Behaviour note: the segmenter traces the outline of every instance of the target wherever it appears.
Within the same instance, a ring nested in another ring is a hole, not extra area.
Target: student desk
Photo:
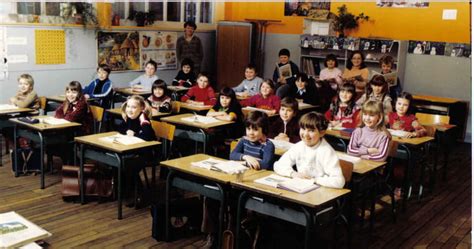
[[[242,107],[242,111],[244,115],[244,117],[247,117],[249,114],[250,113],[254,111],[259,111],[263,112],[267,114],[269,118],[271,118],[275,117],[279,115],[278,112],[277,112],[273,114],[269,114],[269,110],[259,108],[251,107],[246,106],[248,107]]]
[[[109,114],[110,120],[109,118],[110,126],[108,127],[112,127],[111,125],[115,123],[113,122],[117,119],[122,120],[122,115],[121,108],[116,108],[112,109],[108,109],[105,111]],[[152,119],[155,120],[160,120],[161,117],[163,117],[171,115],[173,113],[167,113],[157,112],[152,115]]]
[[[171,95],[172,100],[177,101],[181,100],[180,99],[180,93],[187,92],[190,88],[182,86],[178,86],[168,85],[167,88],[169,90],[172,92]]]
[[[61,104],[66,100],[66,96],[63,94],[64,95],[60,95],[46,96],[46,100],[45,113],[52,111],[55,111],[59,106]],[[97,98],[88,98],[87,101],[89,103],[93,102],[97,100]],[[54,103],[51,103],[52,102]]]
[[[113,90],[112,101],[111,106],[114,107],[115,103],[118,103],[123,102],[123,98],[120,98],[120,96],[127,97],[133,95],[139,95],[145,98],[151,95],[151,89],[139,89],[141,90],[136,89],[132,89],[132,87],[124,87],[122,88],[114,88]],[[118,101],[116,100],[119,99]]]
[[[108,143],[100,140],[100,138],[118,134],[118,132],[107,132],[97,134],[78,137],[75,137],[75,142],[79,145],[80,157],[80,186],[81,204],[84,204],[84,182],[83,180],[84,164],[85,159],[91,159],[117,168],[118,174],[117,180],[118,184],[118,220],[122,219],[122,170],[126,167],[125,160],[128,156],[136,155],[136,152],[142,149],[155,147],[161,144],[159,141],[147,141],[131,145],[124,145],[117,143]]]
[[[263,214],[301,225],[306,227],[305,236],[305,248],[313,248],[315,244],[311,245],[311,237],[313,237],[313,232],[317,219],[317,212],[322,210],[327,207],[334,206],[339,209],[336,201],[352,192],[347,189],[335,189],[322,187],[304,194],[301,194],[257,183],[253,180],[267,176],[274,173],[273,171],[260,171],[260,173],[244,178],[242,182],[232,181],[231,184],[234,188],[242,190],[238,202],[238,208],[236,222],[236,227],[235,248],[239,248],[241,215],[244,209],[248,209]]]
[[[14,126],[7,120],[13,117],[11,116],[19,115],[24,116],[29,113],[36,110],[28,108],[13,108],[11,109],[0,109],[0,134],[2,130],[2,129],[10,127]],[[0,166],[2,166],[3,165],[2,160],[2,149],[1,147],[2,143],[0,143]]]
[[[32,124],[26,123],[21,121],[17,118],[13,118],[9,120],[14,124],[14,148],[13,153],[15,169],[15,176],[18,177],[17,168],[17,137],[24,137],[29,139],[39,144],[40,148],[40,158],[41,180],[41,189],[44,189],[45,185],[44,176],[44,156],[45,146],[47,145],[63,143],[69,141],[64,141],[65,137],[60,135],[68,135],[71,130],[73,131],[73,137],[77,129],[82,125],[80,123],[70,122],[65,124],[61,124],[55,125],[42,123]],[[35,116],[31,118],[43,119],[49,116]]]
[[[164,222],[166,222],[165,231],[165,241],[171,241],[170,226],[170,193],[171,187],[179,188],[188,191],[194,192],[220,202],[219,216],[218,237],[218,247],[219,249],[222,242],[222,237],[225,205],[226,205],[230,182],[237,180],[237,175],[232,175],[196,167],[191,165],[192,162],[196,162],[212,158],[220,160],[226,160],[203,154],[194,155],[166,161],[162,161],[160,165],[167,167],[169,170],[166,183],[165,212]],[[259,172],[251,169],[246,171],[243,176],[243,180]]]
[[[187,114],[182,114],[171,116],[161,118],[161,122],[162,121],[178,126],[175,131],[175,137],[178,137],[186,139],[190,139],[199,142],[203,142],[203,153],[205,153],[207,144],[209,141],[209,132],[206,130],[213,128],[222,127],[234,123],[234,121],[222,121],[220,120],[216,122],[208,124],[197,122],[191,122],[183,120],[181,118],[192,117],[195,115],[190,113],[185,113]]]
[[[317,109],[320,106],[314,105],[313,105],[301,102],[298,102],[298,110],[302,113],[306,113]]]
[[[213,107],[212,105],[202,105],[190,104],[186,102],[179,102],[180,108],[183,108],[189,110],[187,111],[203,113],[203,115]]]

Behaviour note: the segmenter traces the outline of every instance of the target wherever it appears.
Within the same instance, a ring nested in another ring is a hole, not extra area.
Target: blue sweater
[[[273,168],[274,157],[275,147],[273,143],[268,139],[263,143],[255,142],[257,143],[251,142],[245,138],[241,138],[234,150],[230,153],[230,160],[236,160],[240,161],[244,155],[248,155],[260,159],[260,168],[263,169],[272,170]]]
[[[109,80],[111,79],[106,79],[105,83],[103,84],[102,89],[100,89],[99,93],[94,93],[96,87],[99,82],[99,79],[95,79],[87,86],[83,89],[83,94],[88,94],[90,97],[95,98],[101,98],[108,97],[112,92],[112,82]]]

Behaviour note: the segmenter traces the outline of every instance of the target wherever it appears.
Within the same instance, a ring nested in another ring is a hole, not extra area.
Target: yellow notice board
[[[65,64],[65,34],[64,30],[35,30],[35,44],[36,64]]]

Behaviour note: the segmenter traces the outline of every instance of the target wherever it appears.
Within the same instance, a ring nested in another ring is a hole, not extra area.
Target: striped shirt
[[[241,161],[244,155],[252,156],[259,159],[261,169],[266,169],[270,170],[273,168],[274,154],[275,148],[273,143],[268,139],[263,143],[257,142],[252,142],[248,140],[244,137],[239,141],[237,145],[231,153],[230,156],[230,160],[236,160]]]
[[[366,126],[364,127],[355,129],[351,136],[350,142],[347,150],[348,154],[363,157],[361,158],[377,161],[385,161],[388,155],[388,146],[391,139],[386,132],[381,131],[373,129]],[[369,154],[368,149],[370,148],[375,148],[379,151],[373,154]]]

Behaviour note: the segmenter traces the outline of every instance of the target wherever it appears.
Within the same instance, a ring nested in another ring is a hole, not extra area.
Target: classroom
[[[104,248],[445,248],[471,248],[472,212],[472,79],[471,34],[472,12],[470,1],[388,0],[354,1],[199,1],[36,1],[2,1],[0,5],[0,248]]]

